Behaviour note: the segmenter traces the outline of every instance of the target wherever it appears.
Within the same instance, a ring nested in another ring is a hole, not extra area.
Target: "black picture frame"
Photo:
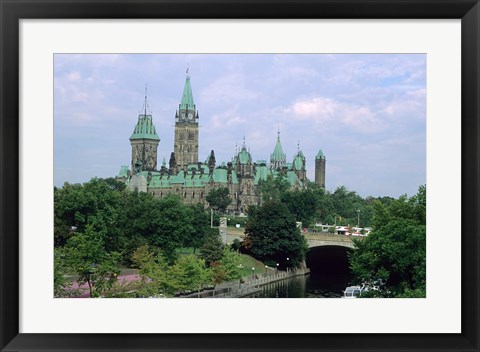
[[[125,0],[100,1],[78,0],[0,0],[1,41],[0,46],[1,63],[0,170],[0,257],[1,261],[0,292],[0,347],[2,351],[48,351],[52,350],[99,351],[107,350],[126,351],[195,351],[199,350],[252,351],[256,350],[299,351],[428,351],[479,351],[479,229],[478,203],[479,187],[478,160],[479,156],[480,44],[480,6],[477,0],[259,0],[240,1],[236,0]],[[461,19],[462,139],[461,187],[462,191],[462,224],[468,224],[469,230],[462,231],[461,255],[462,275],[461,334],[455,334],[66,334],[19,334],[19,94],[19,20],[24,19],[59,19],[99,18],[103,19],[200,18],[296,18],[300,19],[315,18],[343,19],[348,18],[392,19],[400,18],[445,19]]]

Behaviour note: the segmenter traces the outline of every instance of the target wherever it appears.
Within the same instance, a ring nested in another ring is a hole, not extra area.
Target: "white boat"
[[[365,288],[365,286],[349,286],[344,291],[343,290],[344,294],[343,298],[356,298],[364,291],[368,291]]]

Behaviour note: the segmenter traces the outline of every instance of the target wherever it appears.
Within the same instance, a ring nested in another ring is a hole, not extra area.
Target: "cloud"
[[[240,116],[239,117],[238,110],[238,105],[231,109],[226,111],[220,114],[216,114],[211,117],[210,124],[210,128],[218,129],[222,129],[226,127],[232,127],[241,125],[246,123],[248,121]]]
[[[71,72],[66,75],[66,79],[69,81],[77,81],[81,78],[81,74],[77,71],[72,71],[74,72]]]
[[[257,98],[259,94],[253,90],[247,88],[246,86],[245,77],[239,73],[233,73],[221,77],[217,79],[212,83],[204,88],[200,93],[200,97],[201,103],[206,105],[219,102],[226,104],[233,103],[245,100],[251,100]]]
[[[307,120],[312,121],[324,127],[334,127],[349,128],[364,133],[375,132],[383,128],[383,124],[376,118],[376,114],[367,106],[362,106],[343,103],[331,98],[319,97],[310,99],[297,101],[290,107],[285,110],[285,113],[292,114],[295,119],[303,121]]]

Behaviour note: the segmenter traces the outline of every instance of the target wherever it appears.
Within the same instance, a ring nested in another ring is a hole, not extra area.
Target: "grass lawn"
[[[243,266],[243,277],[247,277],[252,276],[253,271],[257,275],[259,274],[263,274],[266,270],[269,272],[274,269],[272,268],[265,268],[265,264],[258,260],[248,255],[244,254],[240,254],[241,258],[241,263]],[[255,268],[255,270],[252,270],[252,268]]]

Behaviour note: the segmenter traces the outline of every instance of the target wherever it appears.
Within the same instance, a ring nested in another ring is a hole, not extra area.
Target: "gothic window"
[[[194,138],[194,132],[188,132],[188,138],[189,140],[193,140]]]
[[[200,198],[203,198],[204,193],[202,191],[200,194]]]
[[[196,198],[195,197],[195,192],[192,192],[192,199]]]
[[[183,193],[183,198],[186,198],[186,192]]]

